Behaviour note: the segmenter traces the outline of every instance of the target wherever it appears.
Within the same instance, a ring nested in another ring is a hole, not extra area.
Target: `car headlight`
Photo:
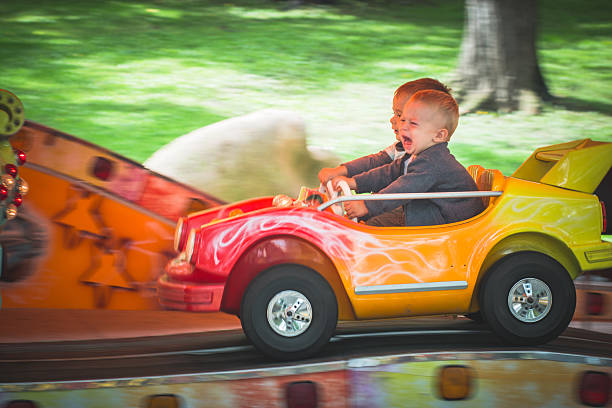
[[[186,258],[187,262],[193,263],[193,260],[195,252],[196,238],[196,231],[195,229],[191,229],[189,233],[189,234],[185,247]]]
[[[175,251],[180,252],[181,250],[181,239],[183,238],[184,218],[180,217],[177,223],[174,236],[174,247]]]

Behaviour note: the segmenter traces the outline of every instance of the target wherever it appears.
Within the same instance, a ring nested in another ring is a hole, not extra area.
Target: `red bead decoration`
[[[17,175],[17,168],[15,165],[8,163],[10,164],[6,164],[5,169],[7,174],[8,174],[15,178]]]
[[[21,165],[25,164],[26,160],[26,155],[23,151],[19,150],[15,150],[17,164],[21,166]]]
[[[23,201],[23,197],[19,194],[16,194],[14,199],[14,203],[17,207],[21,205]]]
[[[0,188],[0,200],[5,200],[8,195],[8,190],[3,186],[1,187]]]

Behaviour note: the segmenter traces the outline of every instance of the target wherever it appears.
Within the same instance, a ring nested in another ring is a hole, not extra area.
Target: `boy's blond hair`
[[[442,115],[444,126],[447,129],[448,133],[447,139],[450,139],[458,124],[459,113],[457,101],[448,93],[436,90],[423,90],[417,92],[410,98],[410,102],[416,102],[425,104],[431,108],[437,113]]]
[[[394,94],[394,98],[401,94],[407,94],[412,95],[417,92],[425,90],[435,90],[439,91],[444,92],[450,95],[451,89],[439,81],[435,79],[431,78],[421,78],[416,80],[410,81],[403,84],[395,90]]]

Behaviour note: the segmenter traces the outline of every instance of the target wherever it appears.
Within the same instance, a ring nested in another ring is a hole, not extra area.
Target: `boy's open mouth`
[[[408,136],[402,135],[401,139],[404,146],[408,146],[412,144],[412,141],[410,137]]]

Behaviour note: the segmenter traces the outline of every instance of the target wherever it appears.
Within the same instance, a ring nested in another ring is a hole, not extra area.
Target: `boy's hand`
[[[364,202],[365,201],[348,201],[344,203],[344,208],[349,218],[358,218],[364,216],[368,214],[368,210]]]
[[[341,181],[345,181],[348,185],[350,189],[354,190],[357,188],[355,180],[353,178],[349,178],[345,176],[337,176],[339,177],[334,177],[332,180],[332,187],[337,191],[341,191],[341,188],[337,184]]]
[[[340,166],[333,168],[322,168],[318,174],[318,177],[321,183],[324,184],[328,181],[336,177],[343,176],[347,176],[348,172],[347,168],[344,166]]]

